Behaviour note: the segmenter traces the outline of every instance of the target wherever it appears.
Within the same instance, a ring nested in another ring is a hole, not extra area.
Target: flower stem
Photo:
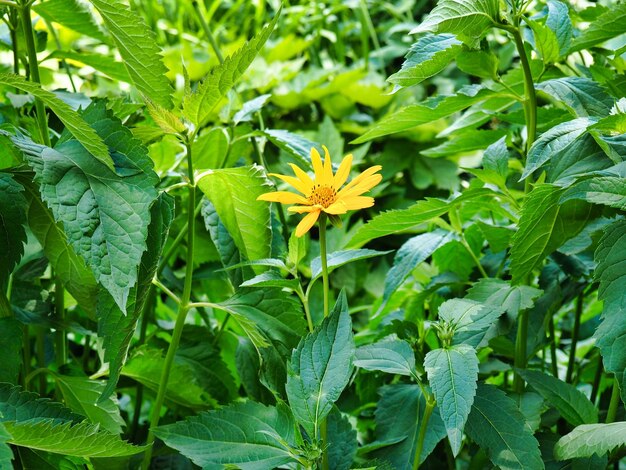
[[[190,140],[186,139],[185,143],[187,152],[188,168],[188,175],[190,180],[188,206],[187,210],[188,220],[186,270],[183,290],[171,341],[168,348],[159,384],[156,400],[153,407],[150,422],[150,427],[146,443],[149,447],[145,452],[142,469],[147,470],[150,465],[152,453],[152,445],[155,439],[154,431],[158,425],[164,401],[170,374],[174,359],[181,337],[187,314],[190,308],[190,303],[193,274],[193,264],[195,233],[195,210],[196,206],[194,174]]]
[[[324,318],[328,317],[329,313],[329,285],[327,261],[326,229],[327,216],[323,211],[320,216],[319,225],[319,232],[320,254],[322,270],[323,284],[324,310]]]
[[[418,470],[420,463],[420,459],[422,452],[424,443],[429,420],[431,416],[436,402],[432,397],[428,396],[426,398],[426,405],[420,426],[416,450],[414,457],[413,466],[412,465],[413,470]]]

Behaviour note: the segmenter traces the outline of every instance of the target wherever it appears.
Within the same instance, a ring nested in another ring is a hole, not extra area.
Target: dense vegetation
[[[2,65],[0,117],[0,468],[126,468],[483,469],[625,468],[626,435],[626,4],[607,0],[596,3],[530,0],[283,1],[67,0],[0,0]]]

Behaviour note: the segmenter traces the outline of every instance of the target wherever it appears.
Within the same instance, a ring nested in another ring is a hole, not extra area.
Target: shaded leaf
[[[414,352],[410,345],[406,341],[398,339],[386,340],[357,348],[354,363],[355,366],[367,370],[373,371],[377,370],[392,374],[396,374],[415,377],[417,374]]]
[[[351,262],[367,259],[387,254],[390,251],[381,251],[366,249],[359,249],[357,250],[345,250],[333,252],[327,255],[327,266],[329,274],[335,269]],[[322,274],[321,261],[321,257],[316,257],[311,263],[312,279],[318,279]]]
[[[0,367],[0,382],[17,383],[22,365],[22,359],[23,325],[17,320],[10,317],[0,318],[0,351],[2,351],[2,367]]]
[[[582,77],[565,77],[545,81],[537,85],[537,89],[547,94],[556,100],[562,103],[576,115],[580,117],[593,116],[604,116],[608,115],[615,101],[611,97],[600,84],[588,78]]]
[[[0,258],[0,290],[4,291],[10,275],[21,259],[24,253],[24,247],[23,245],[26,240],[26,232],[23,225],[26,220],[26,211],[27,203],[23,194],[24,188],[8,174],[0,173],[0,250],[3,254]]]

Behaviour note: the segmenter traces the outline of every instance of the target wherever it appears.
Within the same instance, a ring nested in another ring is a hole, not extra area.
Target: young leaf
[[[32,9],[48,21],[57,23],[67,28],[87,36],[108,44],[110,40],[100,29],[96,23],[90,11],[82,4],[76,0],[47,0],[47,1],[35,4]]]
[[[502,315],[503,311],[500,306],[492,305],[488,306],[481,303],[466,299],[450,299],[440,305],[438,314],[440,319],[454,326],[454,331],[453,344],[466,344],[476,348],[480,345],[487,331],[498,319]]]
[[[67,104],[61,100],[53,93],[43,89],[39,84],[33,82],[27,81],[22,77],[17,75],[5,73],[0,73],[0,83],[13,87],[30,94],[44,102],[57,116],[63,123],[66,128],[87,151],[92,156],[109,169],[104,171],[103,176],[111,172],[107,170],[114,171],[114,162],[109,154],[109,150],[102,137],[91,127],[86,123],[82,117]]]
[[[592,22],[581,34],[572,41],[570,52],[575,52],[595,46],[609,39],[613,38],[626,32],[626,4],[616,4],[609,8],[601,15]]]
[[[469,437],[477,443],[487,452],[494,465],[503,470],[516,470],[521,469],[528,470],[543,469],[545,464],[542,460],[538,442],[526,426],[524,418],[517,407],[516,403],[498,388],[485,384],[479,384],[471,411],[465,429]]]
[[[122,81],[128,83],[132,83],[124,64],[115,60],[115,59],[105,55],[83,51],[79,52],[71,51],[66,51],[56,50],[46,57],[46,60],[55,59],[67,59],[78,62],[91,67],[114,80]],[[40,6],[47,4],[48,2],[37,5]]]
[[[211,71],[193,93],[186,93],[183,102],[183,115],[198,128],[204,126],[213,109],[217,104],[235,84],[252,62],[271,34],[276,25],[281,12],[280,8],[270,23],[256,36],[248,42],[239,50]]]
[[[26,211],[27,203],[23,194],[24,188],[8,174],[0,173],[0,252],[4,254],[0,258],[0,290],[4,291],[10,275],[15,267],[21,259],[24,253],[24,247],[23,245],[26,240],[26,232],[23,225],[26,220]]]
[[[226,466],[235,466],[252,470],[259,470],[278,467],[294,462],[291,448],[295,446],[295,424],[292,416],[285,407],[273,408],[249,401],[244,403],[239,403],[214,411],[201,413],[176,423],[158,427],[155,433],[165,444],[191,459],[196,465],[206,468],[214,468]]]
[[[542,396],[545,400],[556,408],[564,419],[574,426],[598,422],[598,411],[585,395],[570,384],[564,382],[552,376],[538,371],[530,370],[518,370],[519,375],[526,380],[531,387]]]
[[[441,416],[446,428],[452,451],[455,456],[460,452],[464,427],[471,409],[476,391],[476,384],[478,376],[478,360],[475,349],[469,345],[460,344],[447,349],[436,349],[429,352],[425,357],[424,364],[433,393],[436,399]]]
[[[367,259],[387,254],[390,251],[379,251],[367,249],[359,249],[357,250],[343,250],[330,253],[327,257],[327,265],[329,272],[335,269],[351,262]],[[312,279],[318,279],[322,274],[321,261],[321,257],[316,257],[311,263]]]
[[[546,25],[529,19],[527,22],[533,31],[535,41],[535,45],[539,52],[545,64],[551,64],[557,62],[560,56],[560,48],[558,40],[554,31]]]
[[[0,351],[2,351],[2,367],[0,367],[0,382],[17,383],[22,365],[22,357],[23,327],[19,321],[10,317],[0,318]]]
[[[577,116],[582,117],[604,116],[608,115],[614,103],[614,101],[601,85],[591,79],[582,77],[565,77],[545,81],[537,85],[537,89],[547,94],[554,99],[561,102]]]
[[[560,438],[554,449],[555,456],[558,460],[562,460],[583,457],[590,457],[594,454],[602,456],[608,452],[626,444],[626,422],[616,422],[607,424],[587,424],[578,426],[568,434]]]
[[[568,51],[573,34],[571,21],[569,15],[569,9],[567,3],[557,0],[548,0],[548,15],[545,24],[555,33],[559,47],[559,55],[561,56],[565,55]]]
[[[334,402],[338,400],[352,373],[355,348],[351,322],[345,293],[341,293],[331,313],[314,332],[305,336],[293,352],[289,363],[286,390],[290,405],[296,419],[307,431],[310,436],[317,436],[320,423],[331,410]]]
[[[466,298],[480,302],[484,304],[497,307],[508,313],[515,319],[519,311],[528,309],[533,307],[535,299],[542,295],[542,290],[529,286],[511,286],[509,282],[498,279],[481,279],[471,287],[467,294]]]
[[[161,51],[153,32],[144,22],[142,16],[135,13],[126,4],[119,0],[89,0],[101,15],[107,29],[115,41],[128,73],[137,89],[151,100],[167,109],[172,107],[171,93],[172,89],[166,74],[168,70],[163,63],[160,55]]]
[[[275,271],[266,271],[240,284],[240,287],[275,287],[286,288],[295,291],[300,285],[299,279],[286,279],[277,272]]]
[[[449,65],[459,52],[463,50],[463,46],[462,42],[457,40],[453,34],[442,34],[440,35],[428,34],[418,39],[411,47],[402,66],[401,70],[391,75],[387,80],[392,83],[402,87],[406,87],[419,84],[426,79],[435,75]]]
[[[244,103],[241,110],[238,111],[233,117],[233,123],[235,126],[241,122],[247,122],[251,120],[253,115],[261,110],[271,96],[270,94],[263,94]]]
[[[386,340],[360,347],[356,351],[354,365],[363,369],[373,371],[377,370],[388,373],[416,377],[416,366],[414,352],[410,345],[404,340],[394,339],[396,340]]]

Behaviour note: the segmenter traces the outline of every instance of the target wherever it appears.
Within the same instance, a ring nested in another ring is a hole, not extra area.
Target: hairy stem
[[[566,375],[566,382],[571,384],[575,362],[576,354],[576,350],[580,327],[581,316],[583,307],[584,295],[582,292],[577,298],[576,304],[574,325],[573,329],[572,334],[568,364]]]
[[[417,470],[420,464],[420,459],[422,452],[428,424],[434,408],[436,402],[428,395],[426,401],[426,406],[420,425],[416,450],[414,457],[412,469]]]

